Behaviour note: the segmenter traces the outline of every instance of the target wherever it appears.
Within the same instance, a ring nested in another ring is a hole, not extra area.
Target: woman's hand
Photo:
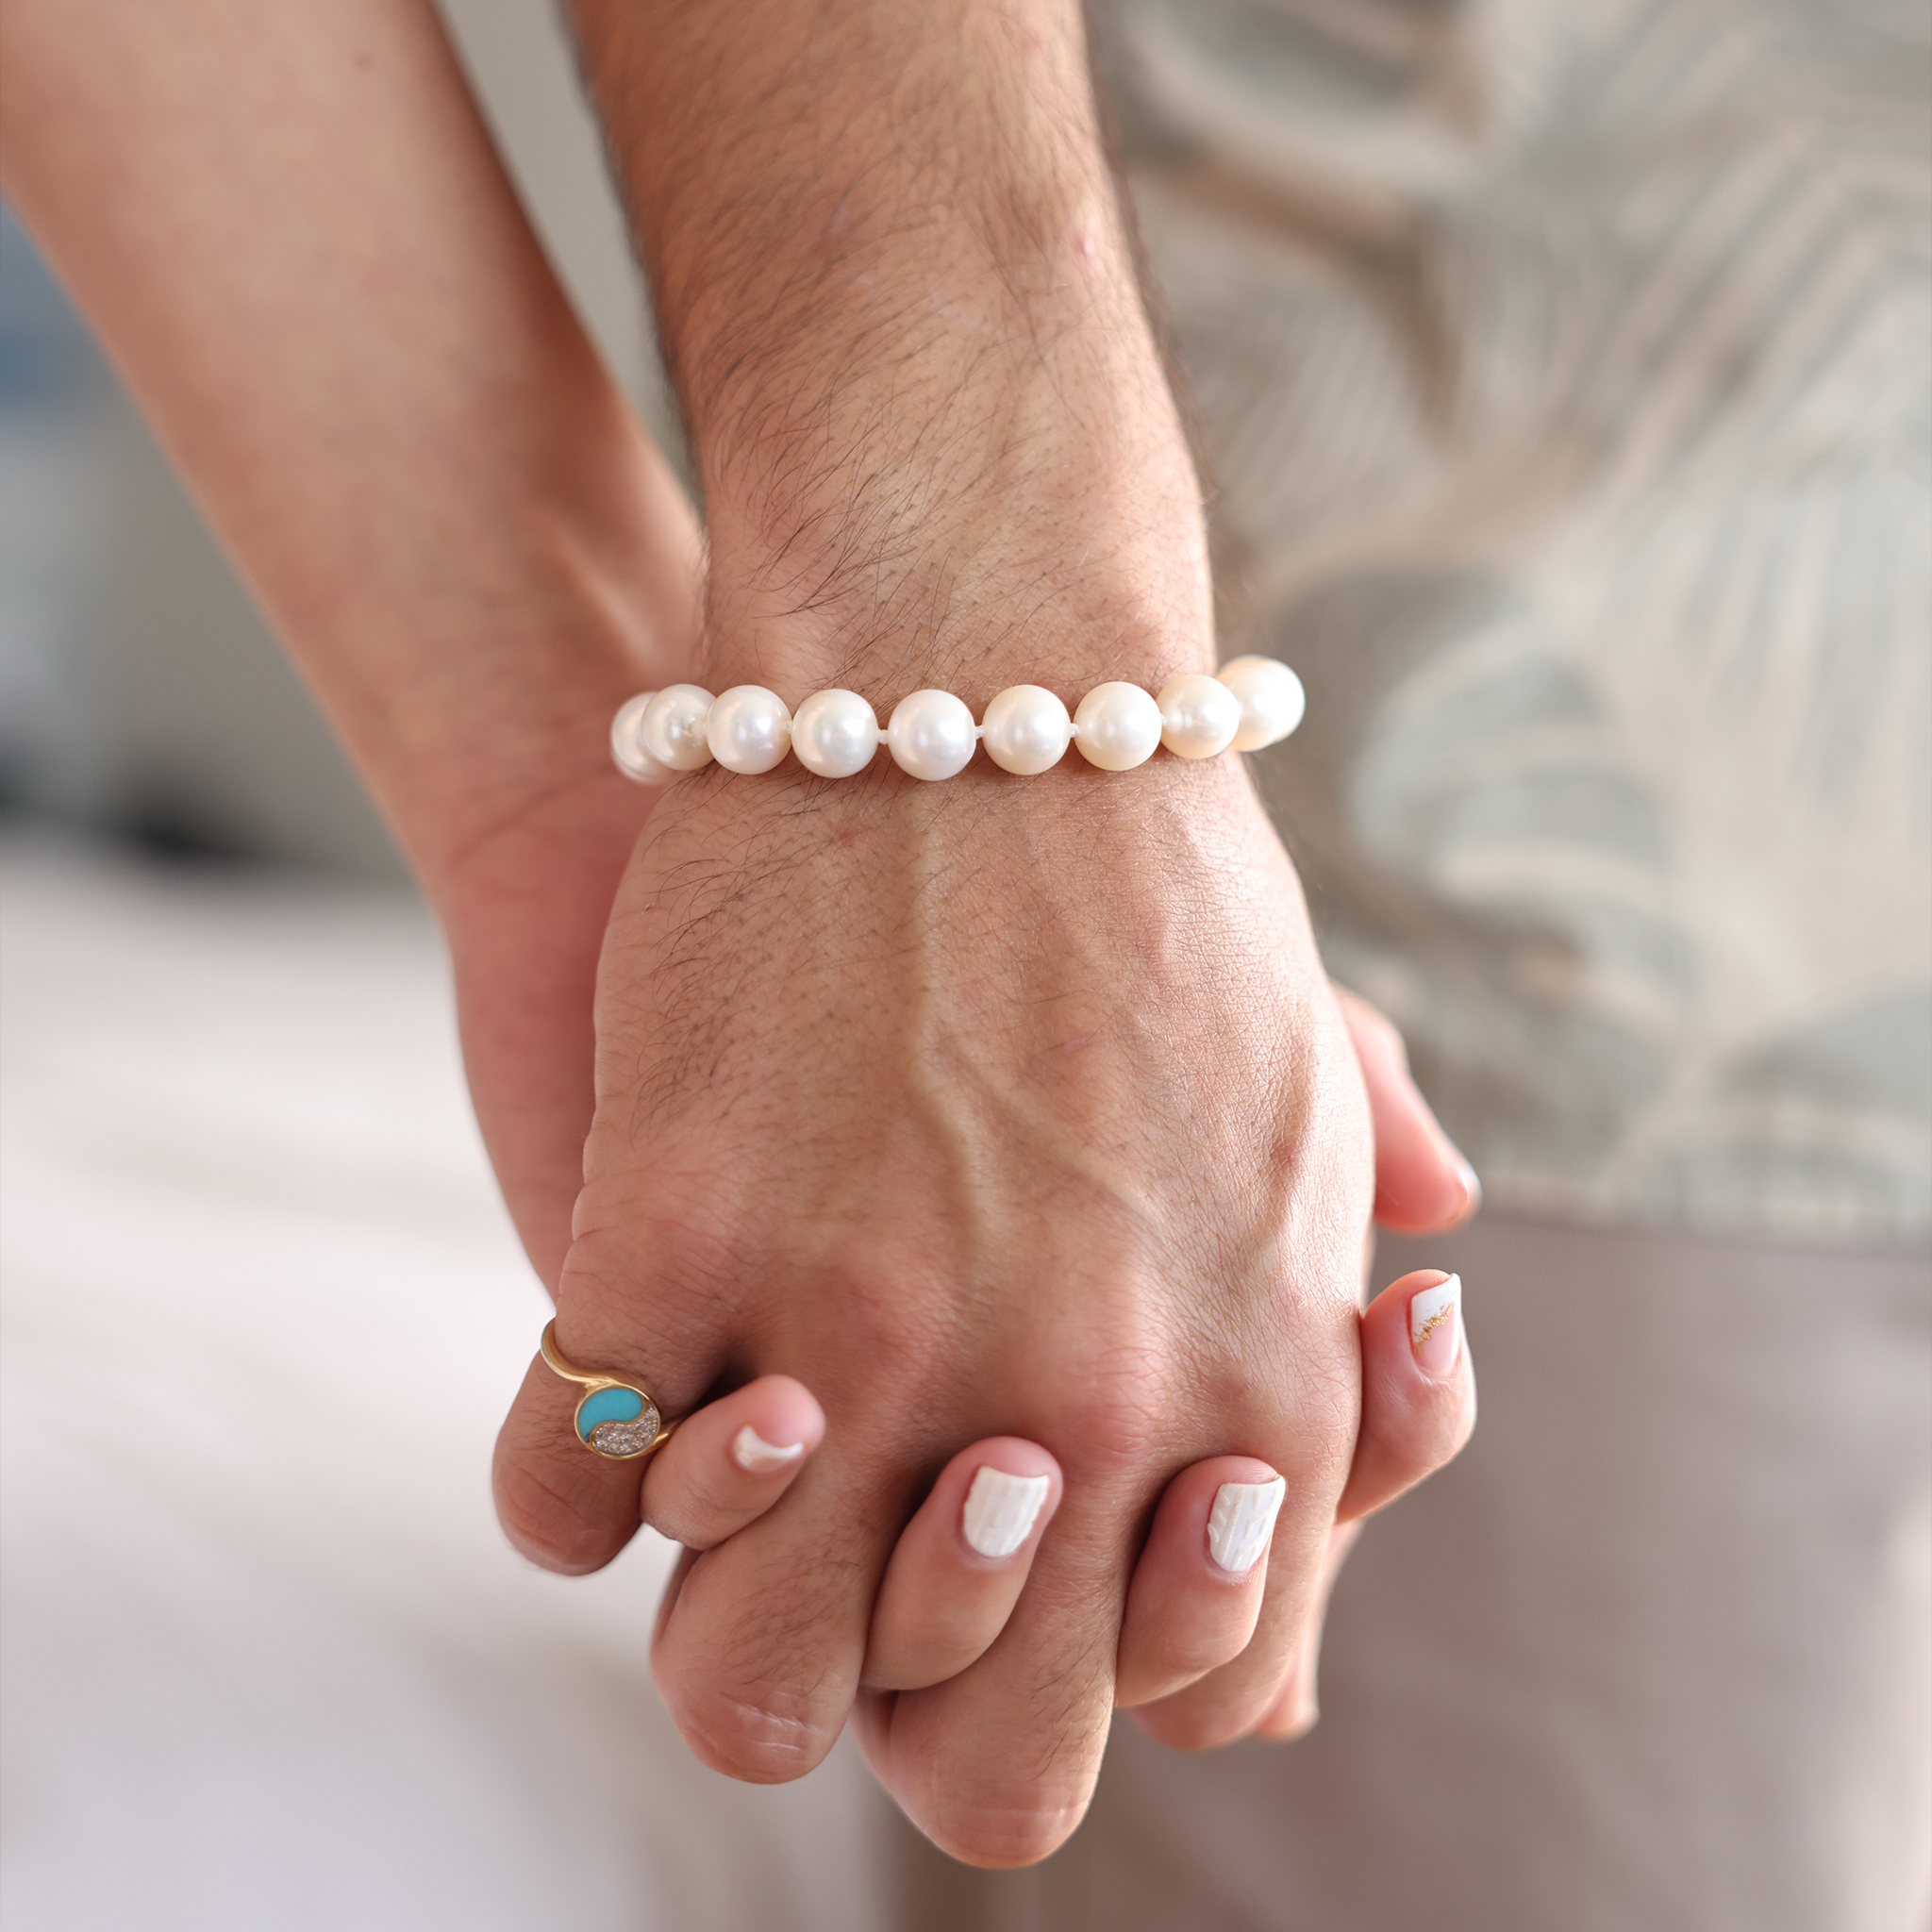
[[[862,1745],[889,1784],[902,1774],[893,1761],[894,1690],[927,1688],[970,1666],[999,1639],[1064,1488],[1058,1466],[1041,1446],[1008,1438],[975,1445],[953,1458],[898,1541],[873,1612],[858,1720]],[[1221,1739],[1197,1736],[1193,1722],[1205,1700],[1187,1694],[1239,1658],[1252,1639],[1261,1606],[1273,1526],[1286,1486],[1273,1467],[1251,1457],[1209,1457],[1174,1476],[1160,1498],[1128,1591],[1115,1671],[1115,1696],[1153,1736],[1182,1748]],[[1406,1488],[1454,1456],[1474,1422],[1474,1387],[1460,1323],[1458,1281],[1425,1270],[1392,1285],[1373,1304],[1362,1324],[1364,1375],[1362,1428],[1341,1515],[1329,1538],[1322,1600],[1273,1703],[1252,1728],[1270,1739],[1297,1736],[1314,1721],[1314,1672],[1327,1588],[1358,1530],[1359,1513],[1388,1498],[1391,1476]],[[992,1511],[1003,1535],[985,1534]]]

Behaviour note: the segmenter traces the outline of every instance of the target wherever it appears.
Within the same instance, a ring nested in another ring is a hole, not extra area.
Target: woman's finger
[[[1427,1269],[1405,1276],[1382,1291],[1362,1315],[1362,1410],[1356,1450],[1336,1516],[1345,1524],[1374,1511],[1451,1460],[1470,1437],[1476,1415],[1475,1384],[1462,1315],[1460,1276]]]
[[[1116,1704],[1130,1707],[1171,1695],[1240,1655],[1249,1643],[1262,1602],[1268,1547],[1286,1485],[1271,1467],[1251,1457],[1226,1457],[1197,1463],[1174,1478],[1164,1493],[1130,1584],[1120,1641],[1116,1675]]]
[[[1313,1727],[1318,1716],[1317,1680],[1321,1641],[1330,1595],[1341,1564],[1358,1536],[1362,1519],[1447,1463],[1469,1439],[1476,1415],[1475,1384],[1462,1315],[1460,1276],[1431,1270],[1416,1272],[1389,1286],[1371,1305],[1362,1321],[1362,1407],[1356,1453],[1338,1510],[1318,1601],[1289,1674],[1255,1735],[1278,1741],[1298,1738]]]
[[[1155,1738],[1186,1749],[1227,1740],[1231,1724],[1267,1737],[1294,1737],[1314,1723],[1315,1669],[1328,1592],[1357,1521],[1447,1463],[1467,1440],[1475,1418],[1474,1379],[1462,1322],[1460,1278],[1432,1269],[1405,1276],[1379,1294],[1361,1318],[1362,1403],[1357,1441],[1319,1585],[1300,1635],[1278,1667],[1255,1643],[1174,1690],[1149,1692],[1128,1680],[1136,1721]],[[1158,1604],[1173,1588],[1158,1581],[1172,1558],[1167,1546],[1151,1537],[1141,1562],[1151,1567],[1150,1599]],[[1269,1679],[1255,1708],[1255,1680],[1265,1674]],[[1139,1568],[1130,1588],[1130,1607],[1142,1585]],[[1141,1660],[1123,1646],[1123,1669]],[[1169,1490],[1196,1477],[1190,1469]]]
[[[760,1515],[784,1492],[824,1437],[824,1420],[816,1401],[802,1385],[786,1376],[766,1376],[691,1414],[649,1459],[619,1459],[592,1453],[579,1439],[574,1418],[583,1389],[556,1375],[540,1357],[533,1361],[497,1442],[494,1474],[499,1517],[512,1544],[539,1566],[566,1574],[584,1574],[606,1565],[629,1541],[641,1521],[691,1548],[708,1549]]]
[[[1374,1221],[1393,1233],[1411,1234],[1440,1233],[1466,1222],[1480,1205],[1481,1190],[1473,1168],[1442,1130],[1410,1075],[1405,1045],[1398,1030],[1380,1011],[1360,997],[1338,986],[1333,988],[1367,1088],[1377,1160]]]
[[[663,1535],[694,1550],[709,1549],[760,1515],[781,1497],[824,1435],[824,1419],[817,1402],[801,1383],[783,1375],[768,1375],[727,1394],[690,1416],[647,1463],[642,1483],[641,1520]]]
[[[1321,1642],[1333,1587],[1342,1563],[1360,1534],[1360,1523],[1338,1524],[1331,1534],[1316,1607],[1290,1672],[1274,1705],[1257,1726],[1255,1735],[1270,1740],[1286,1741],[1305,1735],[1315,1724],[1319,1713],[1317,1690]]]
[[[999,1636],[1026,1579],[1038,1543],[1060,1500],[1063,1477],[1051,1453],[1020,1438],[993,1438],[976,1444],[952,1458],[898,1540],[874,1604],[862,1681],[868,1690],[914,1690],[949,1679],[976,1660]]]

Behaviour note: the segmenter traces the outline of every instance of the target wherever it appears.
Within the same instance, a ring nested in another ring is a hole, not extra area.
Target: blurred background
[[[501,1542],[486,1488],[491,1440],[548,1309],[498,1203],[463,1090],[442,947],[380,820],[32,242],[8,212],[0,230],[0,1258],[4,1258],[4,1838],[0,1911],[11,1932],[273,1928],[820,1927],[863,1932],[885,1908],[863,1889],[880,1813],[846,1756],[800,1786],[757,1790],[704,1772],[678,1742],[649,1685],[646,1641],[670,1548],[648,1535],[599,1577],[567,1582],[526,1568]],[[604,354],[665,446],[676,449],[635,270],[558,21],[535,0],[458,0],[444,10],[524,196]]]
[[[0,792],[10,811],[130,838],[151,848],[258,858],[394,884],[406,875],[388,836],[263,623],[11,211],[0,232]],[[682,451],[648,325],[646,300],[559,19],[535,0],[452,0],[441,8],[520,191],[592,336],[663,448]]]
[[[676,1739],[649,1682],[648,1631],[673,1550],[648,1534],[594,1578],[541,1574],[506,1549],[487,1492],[490,1445],[548,1309],[499,1202],[467,1103],[442,944],[375,811],[30,239],[0,208],[0,1908],[7,1932],[946,1932],[894,1907],[913,1854],[849,1749],[796,1786],[755,1790],[706,1773]],[[1507,516],[1406,589],[1400,557],[1304,604],[1302,537],[1343,529],[1429,449],[1434,427],[1395,408],[1373,435],[1329,400],[1402,369],[1373,326],[1402,250],[1374,242],[1366,304],[1295,184],[1312,158],[1226,111],[1243,67],[1222,8],[1175,0],[1136,14],[1186,86],[1136,99],[1156,241],[1188,267],[1178,334],[1197,345],[1244,543],[1275,583],[1270,624],[1354,706],[1345,668],[1371,645],[1395,693],[1265,783],[1302,843],[1330,958],[1401,1019],[1499,1205],[1789,1229],[1798,1241],[1924,1237],[1924,972],[1923,786],[1922,460],[1924,314],[1908,275],[1859,334],[1824,276],[1822,323],[1789,293],[1779,224],[1746,247],[1635,173],[1631,222],[1615,181],[1452,233],[1445,286],[1498,295],[1467,314],[1466,451],[1516,450],[1555,537],[1521,570]],[[1871,1631],[1923,1630],[1924,1517],[1886,1430],[1923,1427],[1924,1403],[1886,1392],[1924,1357],[1740,1265],[1698,1328],[1617,1323],[1628,1357],[1527,1320],[1559,1268],[1516,1264],[1517,1352],[1485,1355],[1485,1434],[1420,1513],[1352,1566],[1358,1615],[1328,1645],[1330,1724],[1298,1763],[1309,1790],[1390,1792],[1405,1739],[1436,1737],[1467,1774],[1477,1706],[1521,1781],[1412,1810],[1374,1863],[1455,1918],[1457,1872],[1521,1863],[1522,1799],[1590,1828],[1541,1836],[1541,1871],[1713,1874],[1705,1767],[1743,1764],[1747,1826],[1783,1757],[1836,1783],[1812,1835],[1888,1872],[1857,1792],[1911,1790],[1872,1748],[1816,1744],[1798,1694],[1865,1722],[1842,1680],[1911,1711]],[[1504,145],[1535,176],[1539,115],[1579,122],[1593,168],[1641,118],[1674,168],[1708,138],[1740,170],[1708,206],[1774,206],[1788,178],[1823,236],[1858,191],[1754,113],[1809,100],[1816,151],[1924,70],[1890,60],[1868,95],[1761,87],[1729,28],[1678,88],[1708,23],[1693,7],[1589,22],[1495,9]],[[441,0],[507,163],[592,336],[660,445],[681,455],[623,223],[552,0]],[[1591,304],[1621,278],[1724,324],[1683,331],[1673,398],[1723,376],[1717,431],[1595,440],[1638,393],[1596,343]],[[1856,1599],[1865,1574],[1811,1554],[1837,1496],[1868,1554],[1899,1504],[1885,1577],[1821,1645],[1764,1554]],[[1900,614],[1840,641],[1802,597],[1788,632],[1760,625],[1756,601],[1786,563],[1855,604],[1896,535]],[[1324,119],[1338,172],[1462,150],[1350,132],[1376,60],[1308,67],[1297,27],[1296,76],[1325,73],[1348,110]],[[1419,527],[1460,525],[1456,439],[1420,466]],[[1571,484],[1544,471],[1537,399],[1589,432]],[[1168,1801],[1129,1758],[1109,1858]],[[1748,1485],[1671,1445],[1722,1436],[1725,1389],[1748,1425],[1723,1440]],[[1801,368],[1832,409],[1868,396],[1842,425],[1786,406],[1779,370]],[[1845,216],[1847,259],[1888,261],[1892,217]],[[1430,27],[1454,102],[1485,71]],[[1885,1374],[1834,1370],[1829,1337],[1866,1337]],[[1370,774],[1356,819],[1329,809],[1343,757]],[[1872,1409],[1857,1461],[1833,1400],[1845,1385]],[[1151,1864],[1121,1853],[1112,1881],[1145,1913]],[[1718,1693],[1756,1673],[1752,1724],[1733,1731]],[[1754,112],[1674,120],[1699,91]],[[1620,1362],[1672,1358],[1635,1396]],[[1316,348],[1283,361],[1272,345],[1290,324]],[[1677,592],[1708,558],[1724,596]],[[1261,1814],[1227,1806],[1209,1848]],[[1788,1868],[1740,1844],[1767,1889]],[[1001,1929],[1059,1932],[1046,1907]]]

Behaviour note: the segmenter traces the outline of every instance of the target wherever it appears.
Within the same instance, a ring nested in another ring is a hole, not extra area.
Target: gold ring
[[[544,1362],[557,1375],[584,1387],[575,1413],[575,1428],[580,1441],[592,1452],[610,1459],[635,1459],[647,1456],[662,1445],[677,1424],[664,1422],[658,1401],[642,1386],[604,1373],[584,1370],[570,1362],[557,1346],[554,1319],[544,1327],[539,1346]]]

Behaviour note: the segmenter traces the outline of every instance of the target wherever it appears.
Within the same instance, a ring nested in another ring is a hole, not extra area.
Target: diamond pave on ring
[[[658,1400],[641,1385],[608,1374],[581,1369],[565,1357],[556,1342],[554,1319],[544,1327],[540,1345],[542,1359],[555,1374],[584,1388],[574,1416],[576,1435],[588,1449],[609,1459],[634,1459],[652,1453],[672,1434],[676,1423],[665,1423]]]

